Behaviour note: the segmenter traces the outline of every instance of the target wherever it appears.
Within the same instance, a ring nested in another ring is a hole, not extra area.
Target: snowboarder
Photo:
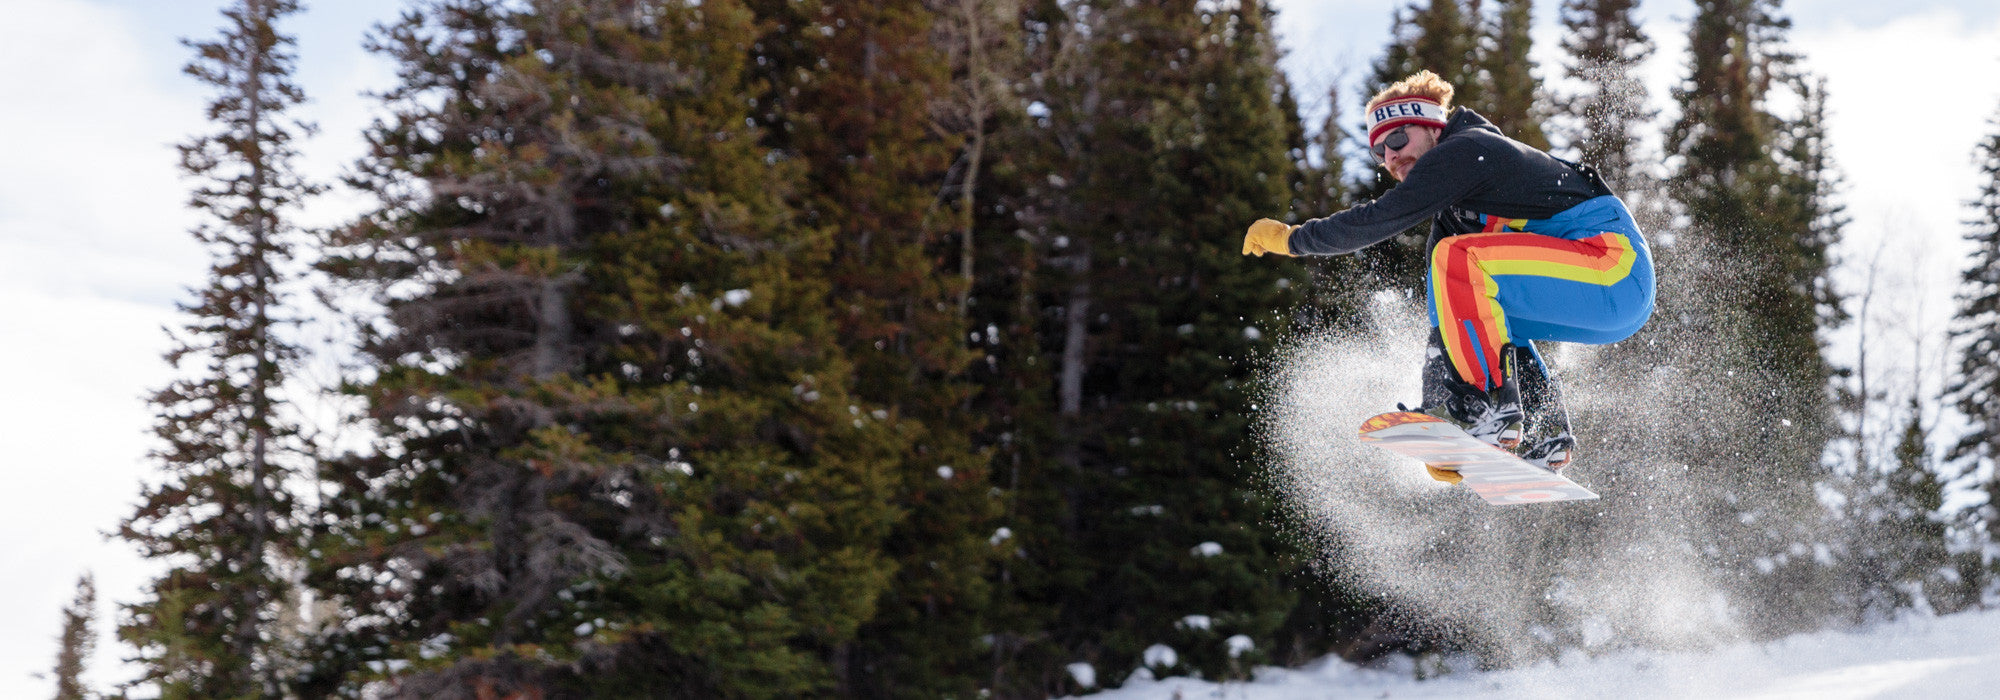
[[[1242,248],[1245,255],[1339,255],[1382,242],[1431,217],[1426,290],[1433,326],[1423,373],[1423,405],[1413,410],[1450,420],[1482,440],[1516,451],[1529,462],[1557,471],[1572,461],[1576,448],[1554,382],[1532,341],[1541,340],[1602,344],[1617,342],[1636,332],[1650,316],[1655,298],[1650,251],[1630,212],[1592,169],[1560,159],[1505,136],[1485,118],[1465,107],[1452,108],[1453,86],[1430,71],[1421,71],[1375,94],[1366,110],[1371,155],[1400,183],[1377,200],[1295,226],[1265,218],[1250,225]],[[1433,478],[1456,483],[1456,472],[1429,466]]]

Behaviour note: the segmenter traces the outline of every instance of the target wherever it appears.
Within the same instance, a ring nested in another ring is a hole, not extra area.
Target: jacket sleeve
[[[1482,146],[1471,139],[1454,139],[1441,142],[1417,162],[1405,180],[1378,199],[1323,218],[1308,221],[1291,234],[1288,244],[1294,254],[1327,255],[1347,254],[1388,239],[1416,225],[1488,184],[1495,159],[1485,159]]]

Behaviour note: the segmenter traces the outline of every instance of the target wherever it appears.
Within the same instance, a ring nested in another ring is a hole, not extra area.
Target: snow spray
[[[1698,550],[1708,539],[1690,508],[1687,467],[1629,450],[1606,450],[1606,442],[1668,429],[1675,419],[1648,398],[1682,390],[1675,372],[1645,372],[1641,380],[1606,383],[1575,380],[1596,361],[1591,346],[1543,347],[1543,354],[1561,387],[1580,443],[1577,463],[1564,472],[1602,494],[1602,500],[1506,507],[1489,506],[1465,490],[1434,481],[1413,461],[1358,442],[1356,431],[1366,418],[1420,398],[1419,371],[1429,322],[1418,300],[1394,291],[1376,295],[1364,321],[1347,331],[1303,329],[1280,341],[1259,372],[1259,414],[1253,429],[1270,456],[1264,472],[1267,486],[1280,494],[1289,516],[1288,533],[1319,553],[1319,573],[1341,586],[1381,598],[1404,629],[1458,641],[1489,665],[1508,666],[1572,654],[1634,647],[1681,648],[1705,646],[1741,637],[1729,605]]]

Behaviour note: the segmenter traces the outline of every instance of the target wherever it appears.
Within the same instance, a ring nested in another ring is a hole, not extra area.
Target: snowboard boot
[[[1434,328],[1428,343],[1426,361],[1422,372],[1424,399],[1423,406],[1409,408],[1400,404],[1398,409],[1423,413],[1449,421],[1480,440],[1511,450],[1520,446],[1525,420],[1515,347],[1511,344],[1502,347],[1503,378],[1500,385],[1490,390],[1483,390],[1462,380],[1451,366],[1438,331]],[[1459,476],[1450,469],[1426,465],[1434,479],[1456,484]]]
[[[1438,380],[1441,397],[1434,395],[1431,386],[1426,389],[1427,404],[1411,410],[1435,416],[1453,423],[1480,440],[1511,450],[1519,446],[1522,437],[1525,420],[1519,383],[1516,377],[1513,345],[1503,347],[1503,366],[1506,374],[1501,385],[1489,390],[1483,390],[1459,379],[1452,373]]]
[[[1516,364],[1519,369],[1519,387],[1525,418],[1524,438],[1519,453],[1525,461],[1558,472],[1574,459],[1576,442],[1570,432],[1566,412],[1561,402],[1559,386],[1531,341],[1515,349]]]
[[[1518,352],[1516,346],[1509,344],[1503,346],[1500,352],[1503,374],[1501,382],[1487,393],[1489,409],[1478,429],[1469,431],[1475,436],[1509,450],[1517,449],[1521,444],[1526,422],[1517,358]]]
[[[1461,383],[1451,387],[1452,394],[1442,403],[1408,410],[1427,414],[1449,421],[1477,439],[1510,450],[1517,449],[1522,439],[1525,418],[1519,401],[1501,388],[1488,392]]]

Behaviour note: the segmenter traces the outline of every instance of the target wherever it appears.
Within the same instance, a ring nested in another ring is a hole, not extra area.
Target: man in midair
[[[1655,295],[1650,251],[1630,212],[1592,169],[1560,159],[1507,137],[1474,110],[1451,106],[1454,87],[1431,71],[1420,71],[1373,96],[1366,111],[1371,154],[1400,183],[1378,199],[1295,227],[1267,218],[1251,224],[1242,248],[1245,255],[1343,255],[1389,239],[1428,218],[1432,221],[1426,289],[1433,326],[1423,373],[1423,405],[1415,410],[1447,419],[1487,442],[1518,451],[1525,460],[1557,471],[1572,461],[1576,449],[1555,384],[1532,341],[1541,340],[1603,344],[1628,338],[1650,318]],[[1430,466],[1432,477],[1456,483],[1457,473]]]

